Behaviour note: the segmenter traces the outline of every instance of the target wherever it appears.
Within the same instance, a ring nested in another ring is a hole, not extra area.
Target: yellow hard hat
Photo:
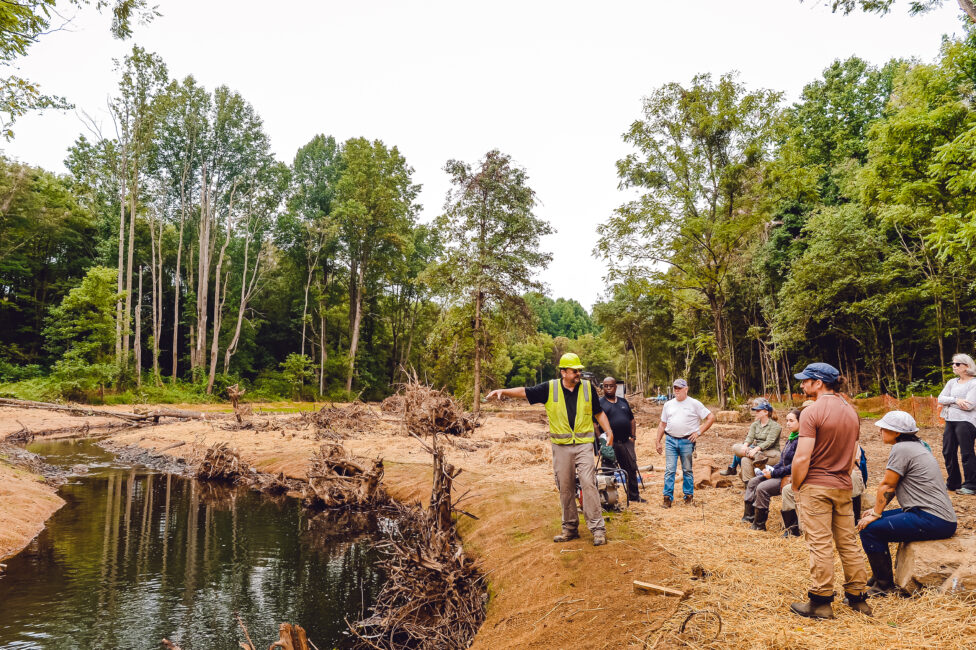
[[[559,364],[559,369],[573,369],[582,370],[584,367],[578,355],[574,353],[567,353],[561,356]]]

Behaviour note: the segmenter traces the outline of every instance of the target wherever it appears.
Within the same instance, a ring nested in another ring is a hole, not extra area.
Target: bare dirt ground
[[[577,542],[555,546],[550,539],[561,528],[557,499],[542,407],[505,405],[491,412],[483,426],[448,451],[448,460],[464,470],[455,484],[461,492],[471,491],[458,506],[478,517],[477,521],[462,517],[460,527],[466,550],[479,560],[488,577],[491,598],[485,622],[475,641],[475,648],[629,647],[804,648],[834,647],[971,648],[976,644],[976,615],[971,605],[951,596],[929,594],[913,599],[874,599],[875,619],[864,618],[835,602],[836,620],[813,622],[789,613],[789,603],[806,595],[807,555],[802,539],[782,539],[778,498],[770,515],[769,533],[755,532],[740,522],[743,487],[737,480],[731,488],[696,490],[696,505],[660,508],[663,460],[653,449],[660,407],[638,408],[638,464],[654,464],[655,470],[645,475],[645,502],[608,518],[608,546],[593,548],[588,532]],[[155,425],[111,433],[114,442],[159,450],[180,442],[187,443],[164,453],[197,461],[210,444],[224,440],[240,451],[243,459],[261,470],[303,479],[310,457],[322,442],[300,416],[278,413],[280,405],[254,417],[272,426],[265,430],[233,430],[230,419]],[[427,499],[430,488],[430,460],[417,441],[406,435],[396,417],[373,408],[379,419],[368,422],[364,433],[342,432],[344,445],[354,454],[385,459],[387,470],[384,482],[392,496],[400,500]],[[748,424],[718,424],[703,437],[696,453],[727,462],[729,446],[744,439]],[[57,414],[0,409],[0,431],[19,431],[18,419],[36,433],[65,428],[68,418]],[[876,488],[887,453],[869,419],[862,424],[862,443],[869,457],[869,492]],[[976,498],[951,495],[960,517],[960,534],[972,534],[976,524]],[[634,579],[689,591],[687,599],[633,593]],[[940,457],[941,431],[927,429],[922,434]],[[5,529],[12,509],[0,498],[0,529]],[[39,506],[31,511],[36,527],[51,513]],[[707,610],[718,615],[694,615],[681,635],[680,626],[692,612]],[[723,627],[711,642],[701,636],[716,631],[719,616]],[[692,579],[695,566],[706,571],[704,579]],[[839,564],[835,589],[841,590]]]

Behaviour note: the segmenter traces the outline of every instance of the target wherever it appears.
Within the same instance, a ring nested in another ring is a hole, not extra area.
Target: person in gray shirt
[[[867,511],[858,523],[862,543],[873,573],[873,585],[869,580],[869,595],[881,596],[898,591],[894,582],[889,543],[942,539],[951,537],[955,532],[958,522],[938,464],[931,452],[916,435],[918,428],[912,416],[905,411],[891,411],[875,424],[880,428],[883,442],[892,445],[884,477],[878,489],[875,507]],[[897,498],[900,509],[884,510],[893,497]]]

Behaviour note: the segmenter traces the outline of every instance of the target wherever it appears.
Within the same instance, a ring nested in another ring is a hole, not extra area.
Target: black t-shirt
[[[578,394],[581,384],[577,384],[575,388],[571,391],[567,390],[560,380],[557,380],[562,390],[564,399],[566,400],[568,420],[575,433],[576,413]],[[550,382],[546,382],[532,387],[525,387],[526,397],[530,404],[543,404],[547,402],[549,398],[549,392]],[[594,398],[596,394],[591,385],[591,399],[592,413],[595,418],[598,414],[603,412],[599,400]]]
[[[615,402],[611,402],[605,397],[601,397],[599,401],[602,411],[606,414],[612,431],[615,444],[624,442],[629,440],[631,436],[631,422],[634,418],[632,411],[626,399],[622,397],[617,397]]]

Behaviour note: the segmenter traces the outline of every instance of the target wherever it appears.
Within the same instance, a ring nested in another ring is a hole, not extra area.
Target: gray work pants
[[[576,503],[576,476],[579,476],[582,493],[583,512],[588,527],[592,532],[605,531],[605,524],[602,515],[602,509],[596,483],[595,463],[592,443],[583,444],[552,444],[554,473],[559,491],[562,510],[562,529],[566,532],[576,532],[578,528],[578,511]]]

